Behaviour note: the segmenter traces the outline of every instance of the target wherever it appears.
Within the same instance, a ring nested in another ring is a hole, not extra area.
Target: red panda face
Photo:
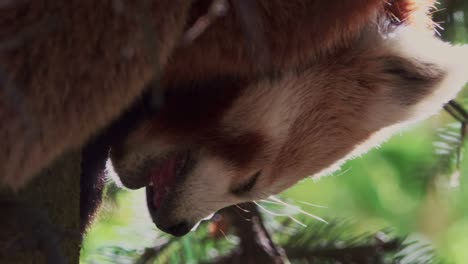
[[[455,48],[410,27],[404,27],[389,34],[383,34],[378,24],[366,26],[357,37],[350,39],[348,46],[322,58],[315,59],[309,63],[283,68],[279,71],[261,73],[251,77],[224,75],[220,77],[171,82],[166,88],[163,107],[144,122],[122,143],[112,148],[111,155],[113,165],[123,184],[131,189],[147,186],[147,201],[153,220],[160,229],[177,236],[185,234],[201,219],[228,205],[264,198],[282,191],[308,176],[319,176],[335,169],[348,158],[362,153],[381,142],[405,124],[424,118],[434,113],[456,94],[467,79],[461,70],[468,59],[467,47]]]

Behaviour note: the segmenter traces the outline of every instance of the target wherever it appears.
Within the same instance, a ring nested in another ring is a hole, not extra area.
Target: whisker
[[[298,210],[300,212],[306,215],[324,223],[328,224],[328,222],[322,218],[312,214],[308,212],[297,206],[294,206],[287,203],[283,201],[276,197],[272,196],[269,198],[284,205],[287,207]]]
[[[274,216],[284,216],[289,218],[298,224],[304,227],[306,227],[308,226],[298,220],[292,216],[288,214],[286,214],[276,213],[269,210],[262,206],[258,203],[254,201],[254,202],[257,206],[265,211],[270,214]]]
[[[306,225],[295,218],[291,216],[288,216],[291,220],[304,227],[307,227],[307,225]]]
[[[228,237],[225,233],[220,227],[219,230],[223,235],[227,241],[233,244],[236,244],[232,239],[228,238]]]
[[[297,201],[303,204],[315,207],[322,208],[327,208],[329,207],[325,206],[314,204],[308,202],[302,201]]]
[[[444,11],[448,8],[439,8],[441,9],[437,9],[432,11],[427,14],[432,15],[438,12]]]
[[[258,207],[262,209],[269,214],[273,215],[274,216],[285,216],[289,217],[291,215],[287,214],[273,212],[267,209],[261,205],[257,202],[254,201],[253,203],[255,203]]]
[[[338,177],[348,172],[353,168],[351,166],[347,168],[338,174],[337,175],[333,175],[331,176]]]
[[[277,202],[266,200],[260,200],[260,202],[268,203],[273,204],[280,205],[284,205],[282,204]]]
[[[247,218],[238,211],[236,210],[233,211],[241,218],[246,221],[251,222],[251,221],[252,220]]]
[[[241,207],[237,204],[235,204],[236,207],[240,209],[240,210],[244,212],[249,213],[250,211],[245,209]]]
[[[315,207],[322,208],[327,208],[329,207],[325,206],[314,204],[308,202],[302,201],[297,201],[303,204]],[[280,205],[284,205],[283,203],[275,202],[276,201],[264,200],[259,200],[262,202],[273,204]]]

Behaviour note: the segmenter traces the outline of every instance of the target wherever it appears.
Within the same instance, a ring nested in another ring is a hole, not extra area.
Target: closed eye
[[[254,175],[249,178],[244,182],[238,186],[231,190],[231,193],[238,196],[245,194],[252,190],[256,183],[261,173],[261,170],[257,172]]]

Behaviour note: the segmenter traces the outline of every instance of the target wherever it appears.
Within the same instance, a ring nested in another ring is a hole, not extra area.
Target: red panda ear
[[[452,46],[442,42],[431,36],[427,37],[404,33],[401,37],[391,44],[389,50],[374,58],[373,68],[369,70],[375,75],[372,77],[379,92],[374,101],[373,106],[377,116],[384,116],[386,120],[382,120],[382,124],[389,123],[420,120],[438,112],[446,102],[454,98],[468,80],[468,46]]]
[[[380,84],[384,86],[386,95],[395,103],[408,106],[418,103],[440,85],[446,74],[446,72],[437,65],[430,63],[422,62],[415,59],[408,59],[398,56],[390,56],[382,58],[380,66],[381,65]]]

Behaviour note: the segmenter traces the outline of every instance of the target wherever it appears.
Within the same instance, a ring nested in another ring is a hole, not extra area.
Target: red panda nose
[[[185,221],[182,221],[178,223],[167,228],[167,230],[163,230],[163,231],[167,231],[167,233],[171,234],[171,235],[179,237],[184,235],[188,233],[189,232],[191,228],[189,224]]]

